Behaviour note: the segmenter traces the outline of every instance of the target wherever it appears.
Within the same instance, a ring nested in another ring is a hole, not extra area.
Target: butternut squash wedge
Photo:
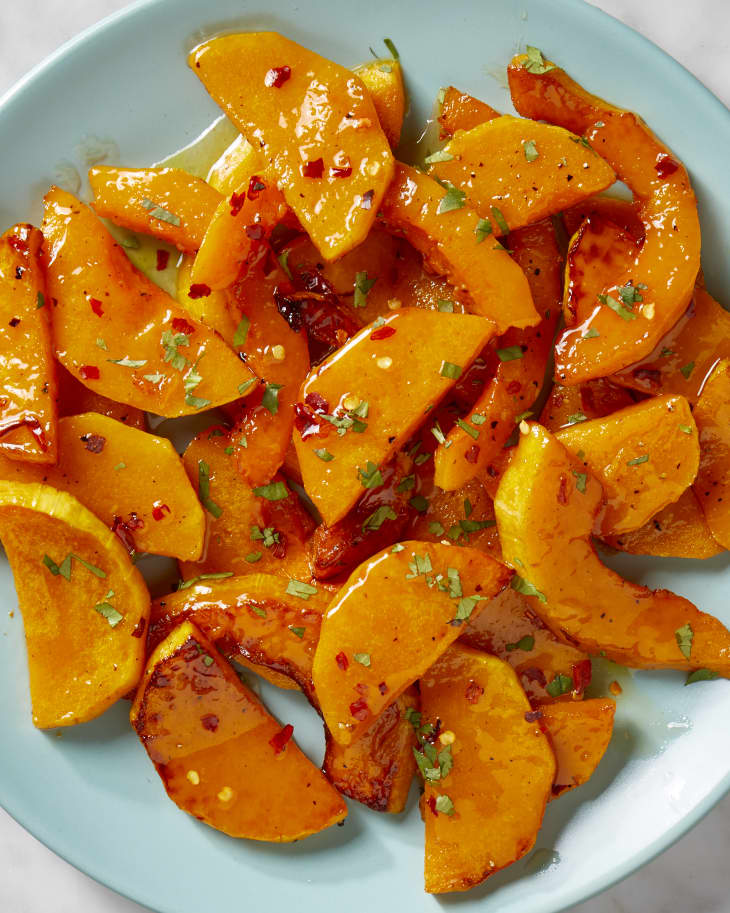
[[[291,739],[292,726],[281,726],[240,679],[207,638],[190,622],[183,622],[151,655],[131,711],[131,722],[157,770],[170,798],[185,812],[230,836],[270,842],[289,842],[314,834],[344,819],[347,808],[339,795]]]
[[[634,405],[639,398],[629,390],[605,378],[599,378],[574,386],[565,386],[554,384],[539,417],[540,423],[553,432],[586,420],[595,419],[610,415],[621,409]]]
[[[588,781],[597,767],[606,751],[612,735],[615,710],[615,702],[609,698],[598,698],[579,702],[544,703],[540,705],[541,721],[548,733],[555,755],[557,766],[551,800]]]
[[[361,79],[369,94],[377,113],[380,124],[392,149],[396,149],[399,143],[406,106],[406,96],[401,65],[399,60],[391,58],[383,58],[374,60],[354,68],[353,72]]]
[[[420,678],[422,715],[430,723],[442,722],[432,748],[439,752],[434,766],[426,754],[428,742],[423,743],[427,764],[439,771],[439,779],[426,778],[424,800],[425,837],[425,891],[435,894],[467,890],[526,854],[534,844],[554,780],[556,765],[551,745],[543,732],[511,666],[499,659],[461,645],[454,645]],[[442,754],[449,747],[448,760]]]
[[[45,238],[44,255],[49,297],[53,300],[53,321],[56,356],[64,366],[87,386],[108,398],[168,417],[190,414],[240,398],[239,387],[249,379],[251,374],[220,337],[201,324],[191,323],[186,313],[157,286],[136,270],[92,212],[67,192],[53,187],[46,196],[42,229]],[[83,270],[76,269],[79,263],[86,264]]]
[[[240,186],[249,184],[251,179],[257,171],[262,171],[264,166],[261,156],[248,141],[245,137],[239,135],[211,166],[206,179],[209,184],[222,195],[226,196],[231,194]]]
[[[698,429],[701,453],[699,471],[693,487],[703,509],[708,525],[715,540],[726,549],[730,548],[730,360],[724,359],[712,371],[695,406],[694,414]]]
[[[706,667],[724,676],[730,675],[730,632],[715,618],[698,610],[691,602],[666,590],[653,591],[625,580],[601,564],[589,538],[604,497],[599,483],[586,472],[585,486],[578,487],[577,475],[586,469],[550,432],[533,423],[526,434],[522,434],[516,453],[503,475],[495,501],[495,511],[505,560],[519,570],[511,585],[529,596],[534,610],[551,629],[591,654],[603,650],[608,658],[630,667],[687,669]]]
[[[58,393],[57,407],[59,417],[75,415],[91,412],[109,417],[132,428],[147,430],[145,414],[141,409],[117,402],[97,393],[84,385],[60,363],[56,362],[57,371]]]
[[[71,494],[35,482],[0,481],[0,536],[12,570],[24,626],[28,655],[33,724],[42,729],[75,725],[97,717],[138,683],[144,664],[144,635],[151,606],[146,584],[118,538]]]
[[[201,44],[190,55],[189,64],[214,99],[248,140],[261,146],[260,154],[276,177],[278,187],[325,260],[334,260],[359,244],[368,233],[393,174],[393,157],[372,101],[361,80],[351,72],[274,32],[252,32],[219,36]]]
[[[413,683],[458,636],[462,621],[477,613],[482,603],[500,591],[510,577],[506,568],[474,549],[424,543],[411,540],[381,552],[355,570],[334,599],[324,617],[313,666],[313,680],[323,717],[334,740],[346,747],[359,737],[391,702]]]
[[[440,97],[440,110],[437,118],[443,134],[453,136],[457,130],[468,130],[493,119],[500,117],[501,113],[486,103],[466,93],[461,92],[452,85],[441,90]]]
[[[618,177],[628,185],[639,203],[645,238],[641,247],[626,243],[627,262],[586,299],[585,309],[576,314],[575,325],[565,328],[556,345],[556,379],[571,385],[593,377],[609,375],[649,354],[664,334],[674,325],[689,304],[700,265],[700,233],[696,200],[685,168],[637,115],[609,104],[587,92],[558,67],[548,62],[542,73],[523,66],[527,58],[518,55],[507,68],[513,103],[520,114],[553,123],[579,134],[613,167]]]
[[[7,230],[0,238],[0,453],[11,459],[44,464],[54,463],[57,455],[56,427],[57,411],[56,403],[57,387],[46,286],[40,256],[40,249],[43,239],[40,231],[28,224],[18,224]]]

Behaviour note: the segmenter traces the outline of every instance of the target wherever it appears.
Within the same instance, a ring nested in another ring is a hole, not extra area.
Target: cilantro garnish
[[[534,140],[528,140],[523,142],[523,147],[525,158],[528,163],[534,162],[539,156],[536,144]]]
[[[187,335],[183,333],[174,333],[170,330],[164,330],[161,336],[161,344],[165,350],[164,361],[171,364],[173,369],[183,372],[187,366],[188,362],[186,358],[177,351],[181,347],[188,347],[190,344]]]
[[[501,362],[522,359],[525,353],[520,345],[516,345],[497,350],[497,355]]]
[[[287,594],[300,598],[306,601],[311,596],[317,594],[317,588],[308,583],[292,578],[288,582],[286,589]]]
[[[244,315],[240,321],[235,332],[233,340],[233,344],[237,347],[245,345],[250,325],[250,319]]]
[[[511,652],[518,649],[525,651],[530,651],[534,648],[535,640],[532,635],[525,635],[514,643],[507,643],[505,647],[507,651]]]
[[[582,338],[596,338],[600,336],[599,331],[594,327],[590,327],[582,334]]]
[[[264,392],[262,399],[262,406],[268,410],[273,415],[277,414],[279,409],[278,394],[283,385],[271,383],[267,383]]]
[[[266,527],[263,529],[257,525],[250,527],[250,539],[256,541],[262,541],[264,546],[269,549],[280,542],[280,535],[278,531],[272,527]]]
[[[149,216],[176,226],[180,226],[181,222],[180,218],[166,209],[146,198],[142,200],[142,206],[149,212]]]
[[[418,513],[426,513],[429,506],[429,501],[422,495],[416,495],[409,499],[409,505],[413,507]]]
[[[567,424],[570,425],[587,421],[587,416],[580,412],[572,414],[567,417]]]
[[[233,572],[217,572],[204,574],[185,580],[179,581],[177,588],[178,591],[186,589],[196,585],[201,582],[207,580],[214,580],[221,579],[233,576]]]
[[[685,686],[698,682],[703,681],[715,680],[719,677],[718,673],[706,668],[701,668],[689,673],[685,682]]]
[[[562,673],[558,673],[551,682],[546,685],[546,692],[552,697],[557,697],[573,690],[573,678]]]
[[[632,305],[638,302],[642,302],[643,298],[639,291],[647,288],[646,284],[640,283],[635,286],[630,282],[618,289],[619,296],[624,303],[628,305]]]
[[[450,161],[454,159],[454,156],[446,150],[442,149],[435,152],[429,155],[424,159],[424,164],[429,165]]]
[[[632,466],[641,465],[649,460],[649,454],[645,454],[627,461],[626,466]]]
[[[482,243],[488,236],[492,234],[493,229],[490,221],[484,218],[479,218],[475,231],[477,238],[477,243]]]
[[[690,659],[694,635],[693,630],[689,623],[686,623],[675,631],[675,637],[680,651],[686,659]]]
[[[367,489],[376,488],[383,485],[383,480],[382,475],[378,467],[370,461],[367,461],[365,469],[358,467],[358,473],[362,486]]]
[[[437,304],[437,308],[439,312],[452,313],[454,312],[454,303],[447,299],[438,299]]]
[[[238,388],[238,392],[240,395],[244,395],[256,381],[255,377],[241,383]]]
[[[198,460],[198,475],[199,497],[202,504],[208,512],[217,518],[221,516],[223,510],[210,498],[210,469],[208,464],[202,460]]]
[[[527,45],[526,50],[526,60],[523,64],[523,68],[536,75],[541,75],[555,69],[555,65],[546,63],[541,51],[536,47]]]
[[[72,563],[74,559],[77,561],[91,573],[100,578],[106,578],[106,572],[99,568],[91,564],[81,557],[74,553],[69,553],[63,560],[60,565],[56,564],[46,553],[42,560],[44,564],[54,576],[60,575],[68,581],[71,579]]]
[[[328,451],[324,448],[318,448],[313,450],[316,456],[323,461],[327,462],[333,460],[334,456]]]
[[[46,302],[44,295],[42,291],[38,291],[36,299],[36,309],[40,309],[44,307]]]
[[[453,363],[447,361],[443,361],[440,370],[440,375],[449,379],[456,380],[462,375],[462,367]]]
[[[289,625],[288,628],[292,633],[300,639],[302,639],[305,633],[305,627],[295,626]]]
[[[410,490],[414,488],[416,480],[414,475],[411,475],[404,477],[398,485],[396,489],[397,493],[403,493]]]
[[[368,279],[366,271],[361,271],[356,273],[354,287],[354,291],[353,306],[356,308],[365,307],[367,303],[367,294],[377,281],[377,278]]]
[[[445,814],[448,816],[452,816],[455,812],[455,807],[453,802],[449,796],[445,794],[441,794],[435,798],[435,808],[437,812]]]
[[[441,200],[437,209],[437,214],[439,215],[462,208],[465,204],[466,196],[465,192],[457,188],[452,184],[445,181],[446,193]]]
[[[597,297],[600,303],[607,306],[617,313],[620,317],[626,321],[634,320],[637,316],[634,312],[625,307],[622,303],[618,301],[611,295],[598,295]]]
[[[254,495],[272,501],[284,500],[289,496],[289,492],[284,482],[278,481],[264,486],[257,487],[253,489]]]
[[[353,656],[353,660],[364,666],[368,668],[371,664],[371,659],[370,654],[366,653],[355,653]]]
[[[259,561],[262,557],[262,553],[257,551],[248,553],[245,557],[245,560],[249,563],[255,563]]]
[[[126,357],[119,359],[107,359],[108,362],[116,364],[123,367],[137,368],[143,366],[147,363],[147,359],[135,360]]]
[[[445,531],[441,523],[437,521],[434,521],[429,523],[428,527],[429,533],[438,536],[443,536]]]
[[[576,488],[581,494],[586,492],[587,477],[587,473],[581,473],[575,470],[571,470],[576,479]]]
[[[115,594],[113,590],[109,590],[105,596],[103,601],[94,605],[94,610],[107,620],[110,627],[114,628],[123,620],[123,616],[115,607],[111,605],[109,601]]]
[[[458,426],[475,440],[479,439],[479,430],[474,428],[462,419],[460,418],[455,422]]]
[[[680,368],[680,373],[686,378],[684,379],[689,379],[693,371],[696,363],[692,361]]]
[[[291,271],[288,264],[288,261],[291,251],[290,249],[285,249],[277,258],[280,266],[289,279],[292,280],[293,278]]]
[[[509,234],[509,227],[501,211],[496,207],[492,205],[491,210],[492,216],[499,229],[501,234]]]
[[[543,603],[547,602],[546,596],[541,592],[531,583],[525,579],[515,574],[512,579],[510,585],[512,589],[524,595],[537,597]]]
[[[679,424],[679,429],[684,433],[689,435],[692,434],[692,430],[691,426],[686,425],[682,424]]]
[[[362,525],[362,532],[378,530],[387,519],[394,520],[398,517],[389,505],[381,505],[371,514],[365,520]]]

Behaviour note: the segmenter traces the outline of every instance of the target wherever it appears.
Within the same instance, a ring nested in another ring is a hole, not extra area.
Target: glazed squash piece
[[[56,362],[58,388],[57,407],[59,417],[91,413],[107,416],[131,428],[146,430],[147,426],[144,412],[137,408],[113,401],[95,392],[80,382],[60,363]]]
[[[604,418],[575,423],[557,432],[556,437],[584,466],[602,484],[606,498],[605,509],[597,520],[596,533],[617,535],[643,526],[653,515],[680,496],[694,480],[699,466],[700,451],[697,429],[687,401],[681,396],[663,396],[647,400],[618,411]],[[579,473],[569,479],[582,487],[583,479]]]
[[[463,191],[443,186],[433,179],[410,166],[397,162],[394,178],[387,191],[380,208],[383,223],[388,230],[402,234],[421,254],[434,271],[447,277],[469,310],[494,322],[499,333],[504,332],[511,326],[522,328],[536,325],[540,319],[534,305],[527,280],[522,271],[496,239],[500,231],[495,219],[482,216],[466,204]]]
[[[301,596],[288,593],[288,582],[281,577],[263,573],[251,573],[246,576],[235,576],[225,572],[218,572],[185,582],[177,591],[153,601],[148,639],[148,652],[157,647],[180,623],[189,620],[226,656],[250,667],[280,687],[301,688],[316,707],[312,682],[312,660],[319,637],[322,616],[332,595],[313,587]]]
[[[504,115],[468,130],[458,132],[435,158],[430,172],[441,181],[450,183],[464,191],[471,206],[481,214],[491,214],[496,234],[501,235],[541,220],[609,187],[616,180],[612,168],[591,149],[582,144],[579,137],[562,128],[520,118]]]
[[[416,767],[414,752],[416,741],[412,721],[414,712],[418,712],[419,700],[417,690],[411,686],[378,717],[364,734],[347,746],[340,746],[326,730],[326,747],[323,770],[328,779],[341,794],[364,804],[373,810],[396,814],[404,810]]]
[[[176,297],[179,304],[193,319],[215,331],[232,347],[237,327],[235,318],[228,306],[230,295],[229,290],[211,290],[208,295],[206,287],[202,289],[199,284],[193,282],[192,275],[194,260],[193,255],[185,255],[181,260],[177,275]]]
[[[433,764],[427,754],[429,742],[423,742],[426,765],[439,770],[438,779],[426,778],[423,811],[425,822],[425,890],[431,894],[465,891],[524,856],[533,847],[552,788],[556,766],[553,750],[511,667],[501,659],[455,644],[420,678],[422,718],[433,725],[438,720],[442,725],[432,735],[431,749],[438,762]]]
[[[700,502],[713,537],[726,549],[730,548],[730,360],[725,359],[715,367],[705,384],[694,411],[698,429],[701,453],[699,470],[693,489]]]
[[[713,537],[694,489],[688,488],[677,501],[668,505],[637,530],[614,536],[604,536],[605,543],[614,549],[634,554],[682,558],[705,559],[721,553],[724,549]]]
[[[108,417],[92,413],[60,418],[58,425],[59,459],[55,466],[23,464],[0,457],[0,478],[9,481],[44,483],[71,494],[115,532],[131,550],[175,557],[185,560],[197,560],[202,553],[205,534],[205,515],[180,460],[169,440],[131,428]]]
[[[601,194],[580,202],[562,212],[561,216],[563,225],[569,239],[579,230],[586,219],[597,220],[611,223],[616,227],[629,235],[637,242],[642,242],[644,237],[644,225],[641,220],[639,207],[638,203],[607,194]]]
[[[348,512],[365,490],[380,485],[380,469],[401,448],[431,409],[435,407],[491,337],[494,325],[480,317],[426,311],[409,307],[363,329],[332,356],[311,372],[300,390],[299,418],[294,439],[305,488],[328,525],[333,525]]]
[[[697,284],[691,305],[671,330],[662,339],[649,356],[613,376],[616,382],[646,394],[675,393],[685,396],[692,405],[696,404],[711,373],[720,360],[730,358],[730,313],[703,288]]]
[[[53,187],[45,197],[45,212],[42,228],[45,240],[44,255],[49,296],[53,301],[54,341],[58,360],[87,386],[113,400],[168,417],[190,414],[240,398],[239,387],[249,379],[251,374],[220,337],[201,324],[191,323],[176,302],[132,266],[122,251],[92,212],[67,192]]]
[[[353,72],[357,75],[366,87],[377,113],[380,124],[391,147],[394,151],[399,143],[406,106],[406,96],[401,65],[399,59],[387,58],[380,58],[354,68]]]
[[[253,32],[219,36],[196,47],[188,62],[213,98],[252,144],[261,146],[260,154],[276,178],[279,189],[324,258],[333,261],[364,240],[379,210],[383,194],[393,175],[393,157],[371,98],[360,79],[353,73],[274,32]]]
[[[224,196],[230,195],[240,186],[249,184],[255,173],[263,170],[264,165],[261,157],[245,137],[239,135],[211,166],[207,176],[207,183]]]
[[[343,800],[292,740],[293,727],[283,726],[269,714],[255,695],[243,684],[227,661],[221,658],[212,644],[191,622],[182,623],[156,648],[149,660],[131,712],[131,722],[159,774],[170,798],[186,813],[231,836],[271,842],[289,842],[314,834],[342,820],[347,814]]]
[[[575,386],[564,386],[554,384],[539,417],[539,422],[551,431],[557,430],[586,420],[601,418],[612,414],[621,409],[634,405],[640,397],[630,391],[606,378],[597,378]]]
[[[334,740],[346,747],[369,727],[379,714],[425,671],[460,633],[461,622],[478,612],[481,605],[504,587],[510,575],[506,568],[476,550],[410,540],[381,552],[354,571],[326,611],[314,660],[313,681],[325,722]]]
[[[181,251],[194,252],[199,248],[209,223],[221,200],[221,194],[204,181],[176,168],[149,168],[137,169],[97,166],[89,170],[89,181],[94,198],[92,206],[98,215],[130,230],[155,236],[175,246]]]
[[[536,423],[520,439],[516,453],[503,476],[495,500],[495,511],[505,560],[519,570],[511,585],[529,596],[534,610],[550,628],[590,654],[603,651],[609,659],[631,667],[683,669],[706,667],[723,676],[730,676],[730,632],[715,618],[700,611],[687,600],[666,590],[653,591],[625,580],[601,564],[589,538],[604,497],[600,485],[554,436]]]
[[[183,455],[184,468],[206,511],[208,523],[207,550],[200,562],[181,562],[180,569],[182,577],[189,580],[202,574],[228,572],[244,576],[254,571],[280,575],[307,582],[312,578],[306,542],[314,527],[314,522],[295,495],[281,478],[275,477],[270,483],[253,489],[241,480],[226,429],[215,425],[193,438]]]
[[[526,57],[518,55],[507,68],[513,103],[520,114],[556,124],[581,135],[615,169],[617,176],[629,186],[639,203],[645,238],[640,248],[630,242],[625,245],[626,264],[617,263],[617,271],[586,295],[585,309],[576,313],[575,324],[565,329],[556,346],[556,379],[571,385],[592,377],[608,375],[647,356],[688,307],[699,268],[700,234],[696,202],[685,168],[637,115],[613,106],[587,92],[559,68],[548,62],[544,67],[525,67]]]
[[[27,224],[18,224],[7,230],[0,239],[0,453],[14,460],[46,464],[55,462],[57,453],[56,428],[56,374],[44,275],[40,259],[40,249],[43,238],[40,231]]]
[[[12,570],[25,631],[34,726],[44,729],[79,724],[97,717],[138,683],[144,664],[144,634],[151,604],[145,583],[119,539],[71,494],[37,483],[0,481],[0,537]]]
[[[461,92],[452,85],[441,90],[439,97],[440,101],[440,108],[438,119],[443,135],[454,136],[457,130],[470,130],[479,125],[500,117],[501,113],[484,102],[466,93]]]
[[[539,706],[540,719],[547,731],[554,752],[557,765],[551,800],[588,781],[601,761],[611,739],[616,702],[608,698],[598,698],[579,702],[566,702],[544,703]]]
[[[560,310],[562,261],[551,222],[545,221],[511,233],[507,242],[514,258],[527,277],[535,306],[543,318],[538,325],[521,330],[514,327],[496,341],[496,368],[493,377],[473,404],[464,421],[453,426],[445,441],[439,445],[434,455],[435,485],[448,490],[458,489],[494,461],[514,431],[518,420],[526,416],[542,388]]]
[[[469,623],[459,637],[459,642],[499,657],[513,667],[530,702],[558,699],[573,701],[581,698],[591,679],[591,663],[587,654],[557,637],[537,616],[525,596],[508,587],[486,603],[477,617]]]

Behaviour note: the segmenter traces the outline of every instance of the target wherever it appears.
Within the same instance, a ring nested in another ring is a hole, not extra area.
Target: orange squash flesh
[[[18,224],[7,230],[0,238],[0,453],[14,460],[46,464],[55,462],[57,456],[56,425],[56,375],[45,281],[40,260],[41,231],[26,224]]]
[[[724,549],[713,537],[696,494],[690,487],[677,500],[660,511],[643,526],[636,530],[615,536],[605,536],[604,541],[612,548],[629,553],[662,557],[705,559],[721,553]]]
[[[383,223],[390,231],[403,233],[407,239],[423,256],[434,271],[447,277],[471,312],[492,320],[501,334],[511,326],[522,328],[537,324],[540,318],[534,306],[526,277],[496,240],[499,229],[494,221],[482,217],[459,197],[428,176],[407,165],[397,162],[395,174],[380,208]]]
[[[450,742],[453,766],[446,776],[434,781],[426,780],[424,800],[425,836],[425,891],[434,894],[467,890],[526,854],[534,844],[554,780],[556,765],[552,750],[511,667],[498,658],[455,644],[420,678],[422,718],[432,723],[441,720],[441,734],[453,734],[454,740]],[[443,743],[440,736],[434,747],[442,750]]]
[[[156,168],[134,169],[98,166],[89,170],[89,182],[94,195],[93,208],[98,215],[130,230],[154,236],[175,246],[181,251],[194,252],[199,248],[209,223],[221,199],[221,194],[204,181],[176,168]]]
[[[459,616],[478,612],[483,600],[468,599],[474,595],[489,599],[502,589],[509,578],[508,570],[474,549],[418,542],[414,540],[380,552],[353,572],[331,604],[324,617],[313,668],[314,687],[328,728],[336,742],[346,747],[362,734],[383,711],[437,659],[460,633]]]
[[[207,176],[207,183],[224,196],[232,194],[239,187],[244,185],[248,186],[252,177],[258,172],[262,171],[264,166],[263,160],[257,151],[243,136],[239,135],[212,165]]]
[[[131,712],[131,721],[172,800],[186,813],[231,836],[271,842],[290,842],[318,832],[342,820],[347,813],[343,800],[291,739],[289,731],[273,718],[206,638],[191,622],[182,623],[151,655]]]
[[[725,359],[716,366],[705,384],[694,411],[698,428],[701,453],[699,471],[693,487],[703,509],[708,525],[715,540],[726,549],[730,548],[730,360]]]
[[[551,797],[553,799],[588,781],[605,753],[612,735],[615,710],[615,702],[607,697],[577,702],[544,703],[540,705],[541,721],[546,729],[554,752],[557,766]]]
[[[268,672],[276,673],[275,685],[301,688],[316,706],[312,682],[312,660],[319,637],[322,616],[332,595],[321,590],[304,599],[287,593],[287,583],[282,577],[263,573],[251,573],[246,576],[212,576],[155,600],[152,605],[147,651],[154,649],[180,623],[189,620],[227,657],[243,663],[266,677]]]
[[[500,112],[484,102],[466,93],[461,92],[452,85],[443,90],[443,99],[440,104],[440,112],[437,118],[443,134],[453,136],[457,130],[469,130],[481,124],[502,116]]]
[[[439,158],[452,157],[432,165],[431,173],[440,180],[448,182],[465,191],[470,204],[478,212],[496,217],[497,211],[512,231],[541,220],[609,187],[615,180],[613,169],[592,150],[585,147],[577,136],[559,127],[505,115],[456,134],[448,143]],[[505,234],[504,228],[497,224],[494,233]]]
[[[644,233],[644,226],[640,218],[639,208],[637,203],[606,194],[596,196],[583,201],[565,210],[561,215],[563,225],[569,239],[579,230],[586,219],[598,219],[605,222],[609,222],[628,234],[638,242],[643,241]]]
[[[208,497],[202,501],[207,513],[208,527],[207,550],[200,562],[181,562],[180,567],[182,578],[189,579],[208,573],[231,572],[236,575],[247,575],[253,571],[281,575],[308,582],[312,577],[306,542],[315,524],[296,497],[279,478],[271,481],[280,483],[271,493],[277,497],[286,491],[286,496],[280,500],[269,500],[263,494],[257,495],[241,478],[232,452],[225,453],[231,445],[224,429],[216,425],[197,435],[183,454],[183,464],[193,486],[200,494],[200,480],[208,477]]]
[[[730,676],[730,632],[715,618],[700,611],[687,600],[666,590],[653,591],[625,580],[601,564],[589,538],[604,496],[599,483],[586,472],[585,491],[578,490],[576,474],[586,469],[543,427],[532,423],[527,434],[522,434],[516,453],[502,477],[495,501],[495,513],[506,562],[518,568],[520,580],[512,585],[541,594],[529,597],[535,611],[549,627],[589,653],[603,651],[608,658],[630,667],[684,669],[707,667],[723,676]]]
[[[697,430],[687,401],[681,396],[663,396],[647,400],[618,411],[607,417],[574,424],[557,432],[555,437],[573,454],[583,453],[582,464],[602,484],[606,500],[605,508],[597,521],[596,534],[619,534],[640,528],[657,512],[677,499],[694,480],[699,466],[700,452]],[[579,485],[580,477],[574,476],[569,480]]]
[[[57,403],[58,415],[62,417],[87,413],[94,413],[110,417],[129,427],[145,431],[147,426],[144,412],[137,408],[113,401],[91,390],[74,377],[64,366],[57,362],[58,399]]]
[[[323,770],[328,779],[341,794],[360,802],[374,810],[396,814],[404,810],[416,767],[413,751],[416,745],[414,727],[406,715],[408,709],[417,710],[419,705],[418,692],[410,687],[378,717],[364,735],[347,746],[340,746],[326,730],[326,747]]]
[[[622,304],[621,288],[642,284],[641,301],[635,300],[627,318],[592,296],[583,312],[576,314],[576,324],[563,332],[556,345],[556,379],[572,385],[592,377],[608,375],[647,356],[688,307],[700,264],[700,232],[696,202],[685,168],[655,136],[637,115],[615,107],[588,93],[556,66],[543,73],[531,73],[524,67],[525,57],[517,56],[507,69],[513,103],[520,114],[553,123],[583,135],[595,150],[615,169],[617,176],[630,187],[639,203],[645,238],[640,248],[626,245],[628,263],[593,291]]]
[[[604,378],[598,378],[576,386],[562,386],[555,383],[539,417],[539,422],[551,431],[556,431],[564,427],[573,425],[586,419],[594,419],[613,414],[619,410],[635,404],[638,397],[628,390]]]
[[[37,483],[0,481],[0,537],[9,560],[23,618],[28,657],[33,724],[42,729],[74,725],[97,717],[138,683],[144,664],[144,634],[149,614],[149,595],[144,581],[117,537],[72,495]]]
[[[465,370],[492,335],[494,325],[476,316],[434,312],[409,308],[364,328],[311,373],[301,388],[299,400],[306,405],[321,404],[317,412],[341,416],[364,402],[366,415],[360,417],[368,426],[359,433],[350,429],[342,434],[329,422],[314,415],[310,425],[298,428],[294,440],[305,489],[330,527],[345,515],[376,478],[375,471],[389,461],[453,385],[459,372]],[[315,451],[325,451],[324,458]]]
[[[471,420],[467,419],[471,432],[456,424],[448,434],[446,442],[439,444],[434,454],[435,484],[447,490],[458,489],[499,457],[501,449],[515,430],[517,416],[524,417],[536,399],[542,386],[560,311],[562,260],[551,223],[547,221],[511,233],[507,242],[514,258],[527,277],[535,306],[543,318],[538,325],[521,330],[513,328],[497,341],[497,366],[494,375],[470,409]],[[480,425],[475,425],[474,416],[482,420]]]
[[[675,393],[685,396],[692,405],[696,404],[711,373],[720,360],[730,358],[730,313],[703,288],[697,284],[692,302],[686,312],[646,358],[613,376],[616,382],[646,394]]]
[[[0,455],[0,478],[8,481],[39,482],[70,493],[112,530],[117,528],[131,547],[141,552],[175,557],[185,560],[198,560],[203,549],[205,534],[205,516],[180,460],[169,440],[134,429],[105,416],[87,413],[60,419],[58,424],[59,462],[52,467],[14,462]]]
[[[276,176],[279,189],[324,258],[332,261],[365,240],[393,174],[393,157],[373,103],[361,80],[353,73],[278,34],[269,32],[222,35],[198,46],[189,57],[190,66],[220,106],[251,144],[261,146],[260,154]]]
[[[514,669],[530,702],[549,700],[562,696],[571,701],[582,697],[585,679],[589,677],[590,661],[586,653],[559,639],[536,615],[525,596],[508,587],[485,604],[478,616],[467,626],[459,638],[459,642],[494,655],[508,662]],[[557,690],[557,685],[567,679],[573,679],[572,685],[561,685],[562,694],[553,695],[546,689]]]
[[[43,226],[45,263],[49,296],[53,301],[53,318],[56,358],[88,387],[110,398],[169,418],[193,413],[240,398],[239,388],[251,374],[220,337],[201,324],[191,324],[186,313],[157,286],[137,271],[92,212],[69,193],[53,187],[46,196]],[[83,270],[76,269],[79,263],[86,264]]]
[[[375,107],[381,127],[392,149],[396,149],[399,143],[406,106],[406,96],[401,65],[399,60],[388,58],[374,60],[354,68],[353,72],[358,76],[365,86]]]

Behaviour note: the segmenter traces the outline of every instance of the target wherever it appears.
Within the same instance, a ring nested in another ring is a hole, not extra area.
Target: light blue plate
[[[296,845],[276,846],[231,840],[197,823],[167,800],[155,771],[127,724],[128,705],[121,703],[98,721],[56,734],[36,732],[31,724],[21,617],[7,617],[17,603],[6,563],[0,566],[0,717],[0,800],[6,809],[48,846],[99,881],[163,913],[198,913],[240,906],[259,911],[348,909],[349,913],[434,911],[443,906],[492,913],[551,913],[589,897],[652,858],[693,825],[730,787],[730,688],[725,681],[682,687],[684,675],[661,673],[624,676],[614,741],[596,776],[586,786],[550,805],[534,854],[469,894],[438,900],[422,893],[422,826],[414,801],[404,817],[388,817],[353,806],[346,824]],[[699,197],[704,234],[703,263],[709,289],[730,302],[730,209],[726,150],[730,147],[730,116],[725,107],[679,65],[634,32],[578,0],[429,0],[398,4],[390,0],[279,0],[276,14],[257,12],[248,0],[152,0],[113,17],[56,53],[0,103],[0,225],[40,216],[39,200],[60,161],[74,158],[76,146],[87,133],[117,141],[123,163],[144,166],[192,140],[214,119],[218,111],[186,64],[186,52],[198,38],[220,28],[275,29],[348,66],[364,60],[389,35],[400,49],[412,99],[410,138],[420,131],[439,86],[451,83],[509,111],[508,95],[498,78],[514,51],[536,44],[592,90],[641,113],[688,165]],[[730,622],[730,561],[722,556],[707,562],[618,560],[621,571],[652,585],[669,586]],[[318,762],[322,753],[322,728],[301,698],[266,688],[266,699],[281,719],[294,722],[299,743]]]

